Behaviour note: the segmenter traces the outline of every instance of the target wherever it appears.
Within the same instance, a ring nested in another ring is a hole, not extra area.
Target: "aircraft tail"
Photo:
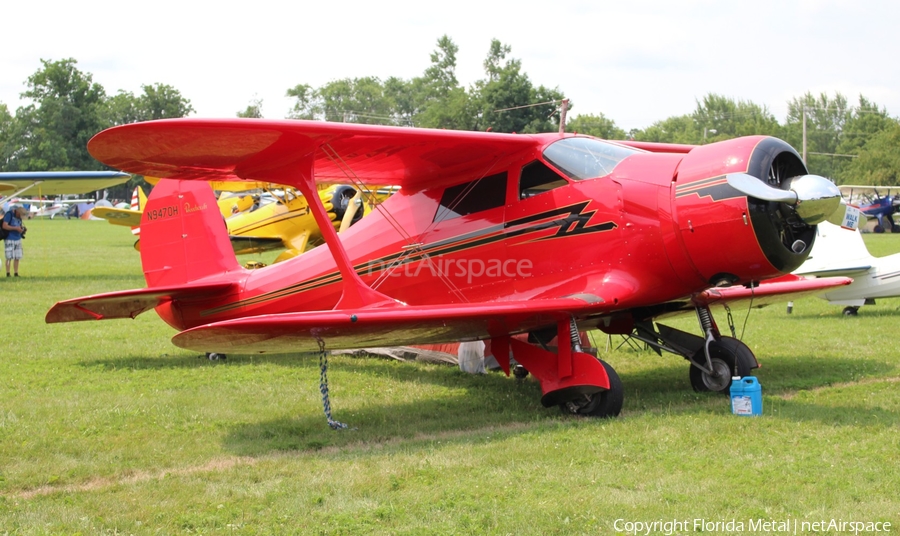
[[[142,211],[146,205],[147,201],[147,197],[144,192],[139,185],[134,189],[131,201],[131,210],[138,211]]]
[[[153,189],[144,209],[141,221],[141,260],[148,287],[183,285],[209,276],[241,269],[234,255],[225,222],[218,208],[214,194],[208,183],[201,181],[160,180]]]

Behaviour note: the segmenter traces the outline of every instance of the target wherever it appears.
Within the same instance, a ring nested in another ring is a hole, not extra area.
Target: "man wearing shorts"
[[[19,276],[18,271],[19,263],[23,256],[22,238],[26,229],[23,225],[23,220],[26,214],[24,206],[14,206],[3,218],[2,223],[3,229],[7,230],[8,234],[5,240],[6,277],[10,277],[10,265],[12,264],[15,277]]]

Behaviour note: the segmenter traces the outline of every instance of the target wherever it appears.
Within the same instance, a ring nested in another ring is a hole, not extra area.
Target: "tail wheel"
[[[609,418],[618,416],[622,408],[624,396],[622,382],[613,368],[607,363],[600,360],[606,371],[609,380],[610,388],[606,390],[590,395],[586,395],[560,404],[560,409],[564,414],[581,415],[602,418]]]
[[[724,337],[709,344],[710,361],[713,371],[709,373],[692,364],[689,371],[691,385],[696,392],[716,392],[728,395],[733,375],[742,376],[748,376],[758,365],[754,356],[745,344],[731,337]],[[702,348],[693,357],[691,361],[698,363],[705,363],[707,359]]]

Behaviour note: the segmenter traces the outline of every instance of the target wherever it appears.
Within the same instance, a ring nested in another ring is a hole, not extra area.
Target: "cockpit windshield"
[[[574,137],[560,140],[547,147],[543,152],[543,157],[549,162],[572,179],[579,180],[595,178],[609,175],[618,164],[627,157],[640,151],[619,145],[585,137]]]

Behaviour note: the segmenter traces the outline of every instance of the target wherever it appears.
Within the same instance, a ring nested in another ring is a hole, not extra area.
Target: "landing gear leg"
[[[697,313],[701,328],[706,337],[701,337],[657,323],[655,331],[651,322],[636,323],[633,337],[646,343],[657,350],[663,350],[683,356],[690,364],[689,374],[690,382],[694,390],[700,392],[717,392],[727,394],[730,388],[732,376],[748,376],[752,370],[759,367],[757,360],[747,345],[733,337],[721,336],[707,306],[696,306]]]
[[[603,418],[617,417],[620,413],[624,398],[623,387],[620,379],[612,367],[604,361],[600,360],[606,371],[609,378],[610,389],[589,395],[585,394],[560,404],[560,410],[565,414],[580,415]]]
[[[755,358],[750,350],[742,341],[729,337],[722,337],[717,341],[712,341],[706,349],[700,350],[690,359],[691,365],[689,372],[690,381],[693,389],[697,392],[715,392],[728,394],[733,376],[746,376],[750,374],[752,369],[758,366]]]
[[[623,402],[623,390],[621,381],[611,366],[582,350],[576,324],[573,318],[569,321],[562,320],[557,323],[557,336],[558,346],[555,350],[531,344],[513,338],[502,341],[497,347],[511,348],[516,361],[528,372],[540,381],[543,395],[541,401],[545,407],[559,406],[564,413],[604,418],[619,416]],[[492,341],[495,357],[499,352]]]

